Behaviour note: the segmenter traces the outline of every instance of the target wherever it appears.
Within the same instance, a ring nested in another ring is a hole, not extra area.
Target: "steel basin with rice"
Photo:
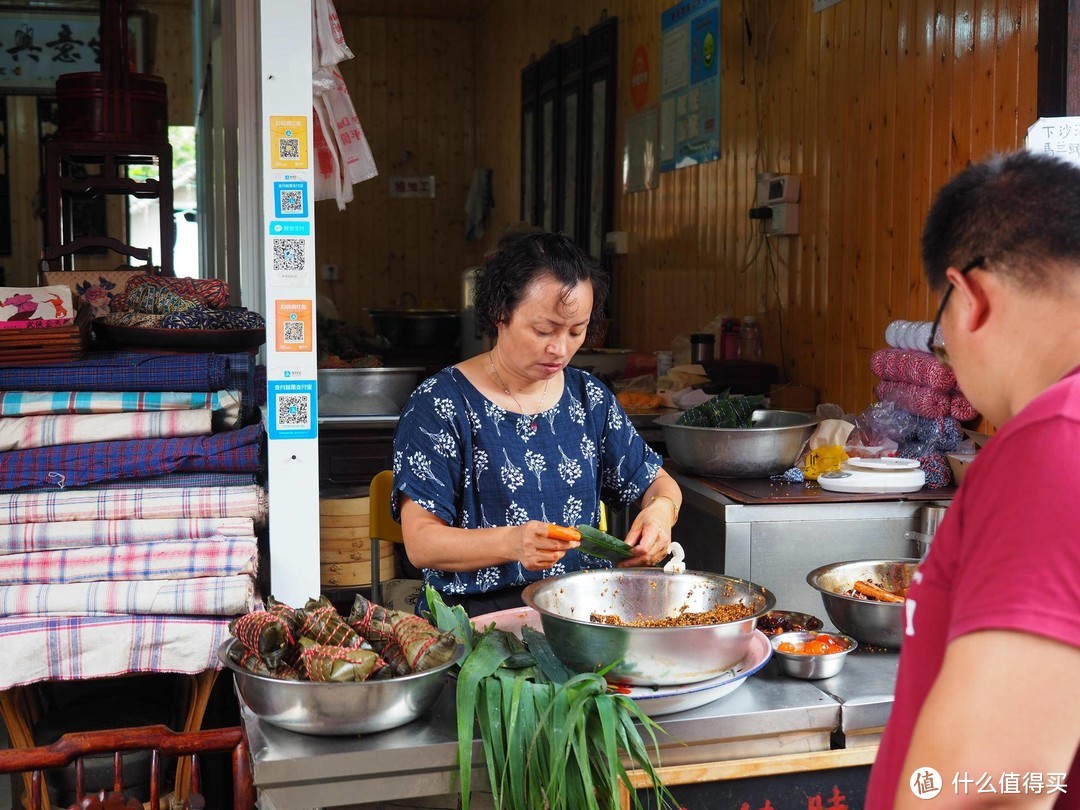
[[[690,474],[715,477],[759,478],[781,473],[795,465],[819,420],[815,416],[793,411],[758,409],[751,416],[752,427],[743,428],[716,428],[679,425],[678,420],[683,412],[664,414],[657,419],[669,455],[681,469]]]
[[[379,732],[401,726],[415,719],[430,709],[442,689],[449,669],[464,658],[465,650],[460,644],[453,660],[427,671],[388,679],[350,683],[333,683],[281,680],[250,673],[235,664],[228,656],[229,647],[238,641],[229,638],[219,647],[218,656],[225,668],[233,672],[238,691],[251,711],[267,722],[294,732],[322,736],[339,736]]]
[[[543,630],[556,656],[575,672],[590,672],[614,664],[607,676],[612,681],[645,686],[683,685],[715,677],[741,660],[747,653],[758,617],[776,606],[772,592],[745,580],[705,572],[665,573],[657,569],[628,568],[581,571],[537,581],[524,588],[523,600],[540,614]],[[673,617],[682,612],[702,612],[738,601],[754,610],[747,618],[719,624],[666,627],[631,627],[590,622],[591,614],[616,615],[625,622]]]
[[[854,638],[862,644],[893,649],[899,649],[903,638],[905,607],[904,603],[891,603],[843,595],[859,580],[868,581],[892,592],[897,592],[908,587],[920,560],[914,559],[887,560],[876,559],[832,563],[815,569],[806,576],[807,583],[820,593],[829,618],[840,631]]]

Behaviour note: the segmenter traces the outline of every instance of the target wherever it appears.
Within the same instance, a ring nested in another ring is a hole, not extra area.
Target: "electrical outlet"
[[[322,267],[322,280],[331,282],[340,280],[340,268],[335,264],[324,264]]]

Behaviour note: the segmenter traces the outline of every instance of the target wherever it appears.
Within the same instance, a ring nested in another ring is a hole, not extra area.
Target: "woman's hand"
[[[516,527],[510,527],[512,532],[511,541],[515,554],[515,558],[529,571],[541,571],[550,568],[562,559],[566,552],[581,545],[579,540],[557,539],[548,536],[548,523],[533,520]]]
[[[671,543],[671,527],[672,511],[670,503],[664,499],[657,499],[639,512],[624,540],[633,549],[635,556],[619,563],[618,567],[634,567],[654,565],[668,555],[668,550]]]

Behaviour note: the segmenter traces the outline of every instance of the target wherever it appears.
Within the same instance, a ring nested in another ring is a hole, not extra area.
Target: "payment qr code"
[[[283,214],[290,213],[302,213],[304,208],[303,203],[303,193],[299,190],[284,190],[279,192],[279,206],[280,210]]]
[[[277,421],[279,429],[310,429],[310,394],[279,394],[276,399]]]
[[[305,323],[302,321],[288,321],[283,324],[283,342],[290,344],[301,344],[305,342]]]
[[[273,243],[273,269],[275,273],[284,274],[300,274],[304,269],[305,258],[304,253],[304,240],[296,238],[274,238]]]
[[[279,158],[289,160],[296,160],[300,158],[299,138],[280,138],[278,142],[279,144]]]

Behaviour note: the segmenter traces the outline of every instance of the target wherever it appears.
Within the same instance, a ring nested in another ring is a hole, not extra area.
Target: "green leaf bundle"
[[[476,644],[462,664],[456,687],[459,774],[463,810],[468,810],[470,804],[474,721],[480,730],[489,781],[496,807],[511,810],[612,810],[618,807],[619,783],[627,786],[634,807],[642,806],[623,763],[624,757],[651,777],[654,807],[679,806],[657,775],[649,755],[652,750],[658,757],[657,726],[628,696],[609,693],[603,672],[574,674],[553,655],[544,635],[526,627],[522,633],[527,652],[515,635],[490,628],[470,636]],[[426,595],[441,630],[452,630],[459,620],[431,588]],[[647,746],[638,724],[649,738]]]

